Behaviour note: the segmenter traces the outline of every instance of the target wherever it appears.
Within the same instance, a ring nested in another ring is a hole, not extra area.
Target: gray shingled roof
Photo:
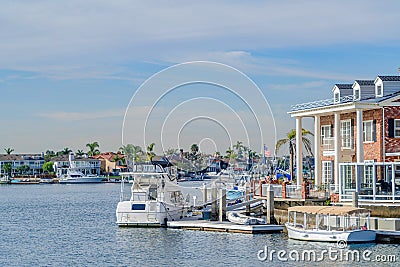
[[[375,85],[374,80],[355,80],[355,82],[356,82],[361,86],[371,86]]]
[[[336,86],[340,89],[352,89],[352,84],[335,84],[335,86]]]
[[[0,154],[0,161],[15,161],[32,160],[43,160],[43,158],[41,155],[41,154],[4,154]],[[36,157],[36,159],[33,158]]]
[[[383,81],[400,81],[400,76],[377,76]]]

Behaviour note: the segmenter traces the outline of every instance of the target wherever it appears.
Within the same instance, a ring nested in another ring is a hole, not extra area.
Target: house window
[[[400,119],[395,119],[394,122],[394,137],[396,138],[400,138]]]
[[[373,120],[369,120],[371,121],[364,121],[363,124],[363,141],[366,142],[374,142],[375,137],[374,124]]]
[[[331,134],[331,125],[323,125],[325,126],[321,126],[321,141],[323,145],[326,145],[329,141],[329,139],[326,139],[332,137]]]
[[[337,91],[334,95],[334,102],[337,103],[340,101],[340,93],[338,92]]]
[[[343,168],[343,172],[345,183],[345,189],[355,189],[355,181],[353,181],[353,166],[349,165],[344,165]]]
[[[364,184],[362,184],[362,188],[372,188],[373,178],[373,167],[372,165],[368,165],[364,167],[364,173],[365,171],[364,178]]]
[[[378,85],[376,91],[376,95],[378,96],[382,96],[382,86],[380,85]]]
[[[322,185],[327,186],[328,186],[333,183],[332,168],[332,161],[322,161]]]
[[[342,144],[342,148],[348,148],[346,149],[352,148],[351,127],[351,120],[343,120],[345,121],[341,121],[341,128]],[[399,132],[400,134],[400,131]]]
[[[354,92],[354,100],[359,100],[360,98],[360,90],[358,89],[357,88]]]

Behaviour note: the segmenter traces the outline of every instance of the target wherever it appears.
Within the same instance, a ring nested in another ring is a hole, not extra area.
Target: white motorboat
[[[81,172],[76,170],[70,169],[67,172],[67,174],[61,177],[60,176],[59,182],[60,184],[85,183],[100,183],[103,181],[103,177],[102,177],[95,175],[85,175]]]
[[[103,177],[101,177],[97,175],[86,175],[77,169],[75,165],[74,159],[74,155],[71,153],[69,156],[69,163],[70,165],[68,169],[67,168],[67,173],[59,177],[59,183],[62,184],[66,184],[85,183],[100,183],[103,181]]]
[[[253,217],[247,216],[239,212],[233,211],[229,211],[231,212],[227,212],[227,218],[230,222],[238,224],[247,225],[253,225],[262,224],[266,224],[265,220],[260,218]]]
[[[288,209],[288,221],[285,225],[287,229],[289,238],[294,239],[308,241],[335,242],[344,241],[348,243],[375,242],[376,234],[374,230],[367,230],[370,228],[369,219],[369,211],[362,208],[331,206],[297,206]]]
[[[153,168],[140,168],[143,172],[121,173],[122,177],[134,175],[133,183],[131,187],[131,196],[129,200],[124,200],[123,191],[124,193],[124,183],[121,183],[121,199],[117,206],[116,212],[117,224],[120,226],[144,226],[155,227],[166,226],[167,221],[173,221],[178,220],[186,216],[190,205],[189,200],[184,198],[180,188],[177,183],[176,176],[169,173],[159,165],[148,165]]]

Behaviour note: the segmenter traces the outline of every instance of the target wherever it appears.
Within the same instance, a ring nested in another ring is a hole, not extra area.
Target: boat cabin
[[[296,206],[288,209],[288,225],[305,230],[309,229],[317,231],[321,230],[330,231],[345,231],[361,229],[364,230],[370,229],[370,224],[369,220],[370,214],[369,210],[363,208],[359,208],[343,206]]]

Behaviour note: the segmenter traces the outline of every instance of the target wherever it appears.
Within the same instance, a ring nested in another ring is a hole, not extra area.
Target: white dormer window
[[[355,89],[354,92],[354,100],[360,100],[360,90],[359,89]]]
[[[376,95],[377,97],[381,97],[383,94],[382,85],[377,85],[376,88]]]
[[[340,93],[339,92],[335,92],[334,95],[334,103],[339,103],[340,101]]]

